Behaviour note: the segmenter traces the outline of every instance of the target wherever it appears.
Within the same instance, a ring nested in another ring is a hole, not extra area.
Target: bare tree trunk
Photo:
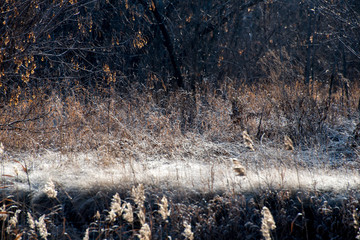
[[[173,45],[171,39],[170,35],[164,23],[164,21],[163,17],[158,10],[158,7],[156,3],[155,5],[155,1],[151,1],[152,5],[150,9],[158,25],[163,37],[163,43],[169,55],[170,61],[173,67],[174,71],[175,84],[171,84],[173,88],[183,88],[184,86],[184,82],[180,69],[175,53]],[[139,1],[144,7],[145,8],[149,8],[150,5],[144,0],[139,0]]]

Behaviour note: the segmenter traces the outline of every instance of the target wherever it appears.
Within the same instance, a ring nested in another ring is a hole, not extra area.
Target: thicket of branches
[[[111,87],[121,92],[126,92],[129,86],[137,86],[143,89],[163,89],[167,91],[179,88],[193,90],[204,81],[216,87],[232,78],[237,84],[262,82],[270,80],[270,74],[279,60],[284,71],[277,77],[285,84],[296,81],[302,81],[309,85],[312,81],[329,82],[347,89],[348,83],[359,79],[360,53],[360,4],[354,0],[295,0],[263,1],[259,0],[221,1],[126,0],[122,1],[102,0],[63,0],[59,1],[47,0],[27,0],[21,1],[7,0],[0,3],[0,67],[1,85],[0,92],[2,100],[9,100],[14,97],[31,96],[34,90],[47,88],[50,92],[54,89],[65,94],[79,85],[95,93],[102,93]]]

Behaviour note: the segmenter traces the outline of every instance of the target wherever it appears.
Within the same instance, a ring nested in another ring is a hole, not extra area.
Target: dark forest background
[[[94,94],[107,94],[111,88],[122,94],[127,94],[129,87],[135,87],[141,90],[159,90],[167,92],[180,89],[191,91],[204,84],[215,90],[221,85],[230,81],[238,86],[244,84],[256,84],[276,80],[282,83],[301,82],[310,86],[315,82],[331,84],[334,90],[340,88],[347,94],[350,82],[359,81],[360,59],[360,2],[356,0],[247,0],[233,0],[223,1],[213,0],[199,1],[181,0],[126,0],[122,1],[102,0],[41,0],[3,0],[0,5],[0,96],[2,101],[9,101],[17,97],[30,97],[40,89],[50,92],[55,90],[61,94],[71,94],[75,89],[84,88]]]

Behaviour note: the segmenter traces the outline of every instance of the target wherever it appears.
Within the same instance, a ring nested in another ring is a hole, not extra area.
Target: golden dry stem
[[[233,169],[237,176],[246,176],[246,171],[245,167],[241,165],[239,161],[235,159],[232,159],[233,163]]]
[[[285,135],[284,138],[284,146],[286,150],[293,151],[294,149],[293,142],[289,136]]]
[[[353,224],[355,229],[357,230],[357,234],[356,239],[360,239],[360,230],[359,223],[358,218],[359,220],[359,214],[358,216],[357,210],[354,209],[353,212],[352,217],[353,215]]]
[[[137,214],[138,217],[141,225],[144,225],[146,220],[145,209],[140,209],[138,213]]]
[[[356,210],[354,208],[353,212],[352,217],[353,215],[353,220],[354,228],[357,229],[359,228],[359,224],[358,219],[359,217]]]
[[[2,142],[0,142],[0,154],[1,156],[4,152],[4,146]]]
[[[8,212],[6,211],[6,207],[4,203],[2,207],[0,207],[0,221],[4,221],[6,220],[8,216]]]

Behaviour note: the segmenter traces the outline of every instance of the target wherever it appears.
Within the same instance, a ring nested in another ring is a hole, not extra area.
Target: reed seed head
[[[95,215],[94,214],[94,218],[97,220],[100,220],[101,216],[99,211],[97,211]]]
[[[232,159],[233,163],[233,169],[237,176],[246,176],[246,171],[245,167],[241,165],[239,161],[235,159]]]
[[[111,210],[110,209],[109,214],[106,219],[108,221],[111,223],[115,221],[117,216],[115,211]]]
[[[261,213],[263,217],[262,221],[261,230],[262,234],[265,239],[266,240],[271,240],[270,230],[274,230],[276,227],[275,222],[272,215],[270,211],[267,207],[264,206],[261,212]]]
[[[144,206],[145,198],[145,192],[143,184],[139,184],[137,187],[133,187],[131,193],[132,196],[138,208],[142,208]]]
[[[47,236],[51,235],[47,232],[47,231],[45,219],[45,215],[42,215],[37,222],[36,220],[35,223],[38,228],[38,230],[42,239],[47,240]]]
[[[162,199],[161,198],[161,203],[159,205],[160,209],[159,210],[160,215],[161,215],[163,220],[166,220],[170,215],[171,210],[169,210],[168,201],[166,197],[164,195]]]
[[[123,215],[122,215],[125,220],[129,223],[132,223],[133,221],[133,211],[132,207],[130,203],[125,203],[122,205],[123,211]]]
[[[7,228],[7,232],[10,233],[12,227],[14,227],[15,228],[18,222],[18,214],[22,211],[18,209],[19,210],[16,210],[14,214],[10,219],[8,223],[9,223],[8,227]]]
[[[244,143],[247,148],[253,151],[255,151],[254,145],[252,140],[246,130],[244,130],[242,134],[243,136]]]
[[[33,218],[30,212],[27,212],[27,217],[28,217],[27,219],[29,226],[32,231],[35,231],[35,223]]]
[[[49,180],[45,185],[45,186],[43,190],[44,193],[50,198],[56,198],[57,196],[57,191],[55,189],[55,185],[52,180]]]
[[[120,216],[122,215],[123,209],[121,205],[121,199],[118,193],[116,193],[112,198],[112,200],[109,214],[107,218],[110,222],[114,222],[115,221],[117,216],[121,217]]]
[[[141,225],[144,225],[146,220],[145,210],[143,209],[141,209],[137,214],[138,217]]]
[[[146,223],[144,223],[141,228],[139,232],[138,236],[140,240],[150,240],[151,238],[151,231],[149,225]]]
[[[191,225],[189,224],[185,221],[183,224],[184,228],[185,228],[183,233],[182,234],[185,238],[187,240],[192,240],[194,239],[194,235],[192,231],[191,230]]]

